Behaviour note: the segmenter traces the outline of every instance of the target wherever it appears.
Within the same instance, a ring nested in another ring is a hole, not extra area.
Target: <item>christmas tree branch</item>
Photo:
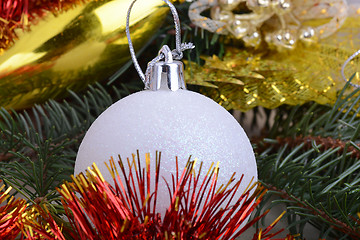
[[[282,189],[278,189],[278,188],[272,185],[264,185],[268,190],[277,195],[282,199],[289,200],[286,202],[290,205],[292,205],[291,208],[296,210],[301,209],[301,211],[307,212],[307,214],[302,214],[311,218],[311,219],[315,217],[319,218],[323,221],[327,222],[331,227],[348,235],[354,239],[358,239],[360,236],[360,232],[353,228],[349,226],[348,222],[343,222],[337,219],[332,217],[325,209],[323,210],[317,208],[307,202],[300,199],[294,196],[290,193]],[[280,204],[284,201],[279,201]],[[309,215],[310,212],[313,215]]]
[[[333,108],[316,104],[308,106],[298,106],[290,109],[286,106],[279,108],[276,120],[269,132],[268,138],[257,142],[258,162],[260,178],[264,185],[269,187],[269,194],[277,198],[271,206],[281,203],[285,204],[288,210],[287,215],[290,221],[288,227],[291,233],[302,233],[307,222],[319,229],[319,238],[334,237],[338,239],[357,239],[360,234],[360,227],[357,213],[360,208],[358,200],[360,196],[359,130],[360,120],[357,115],[360,109],[359,104],[360,100],[358,88],[345,96],[345,87]]]
[[[9,112],[4,109],[0,110],[0,155],[0,176],[6,184],[10,185],[17,189],[21,190],[21,194],[27,198],[33,200],[46,199],[48,202],[57,197],[55,187],[72,174],[77,149],[82,138],[87,129],[100,113],[113,103],[115,98],[129,94],[129,91],[122,87],[118,88],[112,88],[112,92],[115,97],[109,96],[109,90],[104,89],[99,83],[93,87],[91,85],[86,93],[81,96],[70,91],[71,97],[61,103],[51,100],[44,104],[36,106],[31,109],[21,112]],[[134,85],[128,84],[127,89],[138,89],[138,85]]]
[[[346,153],[351,153],[351,158],[360,158],[360,144],[357,144],[352,141],[344,141],[339,139],[335,139],[330,137],[314,136],[308,135],[310,136],[304,136],[301,135],[293,137],[281,137],[279,136],[274,139],[268,139],[264,137],[260,138],[254,138],[252,142],[259,145],[259,143],[263,144],[257,148],[261,152],[265,150],[270,147],[273,147],[273,151],[277,151],[282,147],[286,145],[291,148],[293,148],[302,144],[305,151],[314,148],[318,151],[324,151],[330,149],[337,149],[337,153],[340,155],[346,151]]]
[[[5,162],[9,160],[13,155],[9,153],[5,153],[1,155],[0,156],[0,162]]]

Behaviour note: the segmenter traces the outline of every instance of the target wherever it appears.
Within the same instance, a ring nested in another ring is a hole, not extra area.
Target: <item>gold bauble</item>
[[[75,90],[82,89],[90,83],[108,78],[116,72],[130,57],[125,30],[127,10],[132,0],[90,0],[74,5],[71,9],[55,14],[49,12],[35,22],[30,23],[29,31],[18,30],[16,34],[18,38],[11,47],[0,53],[0,107],[19,109],[28,107],[36,103],[42,102],[50,98],[56,98],[64,95],[68,89]],[[130,31],[135,48],[139,48],[146,43],[163,21],[168,8],[163,7],[165,3],[160,0],[138,0],[134,6],[131,14]]]

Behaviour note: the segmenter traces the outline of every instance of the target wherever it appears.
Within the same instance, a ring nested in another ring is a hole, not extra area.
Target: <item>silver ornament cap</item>
[[[165,61],[161,61],[151,64],[149,75],[149,89],[155,91],[162,89],[169,89],[172,91],[176,91],[180,89],[186,89],[184,78],[184,67],[182,61],[174,61],[172,53],[170,49],[167,45],[164,45],[159,52],[159,56],[161,54],[165,57]]]
[[[180,61],[167,62],[161,61],[156,63],[155,63],[151,70],[150,75],[150,84],[149,86],[150,90],[156,91],[160,89],[169,88],[172,92],[181,89],[186,89],[184,78],[183,63]]]

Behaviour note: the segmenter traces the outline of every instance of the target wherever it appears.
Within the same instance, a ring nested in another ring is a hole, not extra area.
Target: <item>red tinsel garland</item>
[[[120,171],[126,181],[121,181],[115,162],[111,159],[109,168],[114,180],[112,186],[104,180],[95,164],[85,175],[80,174],[70,183],[66,183],[58,190],[62,196],[62,201],[70,221],[75,231],[71,234],[73,239],[81,240],[88,239],[125,239],[135,239],[139,240],[154,239],[214,239],[234,239],[240,236],[263,217],[267,212],[247,223],[247,218],[260,203],[266,190],[259,185],[252,194],[255,184],[249,188],[238,199],[234,199],[236,193],[241,183],[241,179],[237,181],[232,178],[226,186],[217,186],[217,167],[211,168],[202,181],[199,180],[200,173],[194,173],[193,163],[189,161],[183,172],[177,172],[172,179],[172,183],[167,183],[171,203],[163,217],[156,210],[157,192],[160,176],[160,161],[156,161],[155,182],[151,182],[149,157],[147,154],[146,165],[143,169],[138,160],[127,161],[129,172],[126,172],[122,160],[119,161]],[[279,219],[264,230],[260,230],[254,235],[253,240],[267,240],[272,239],[280,232],[270,233],[276,223]],[[152,191],[149,186],[153,186]],[[233,199],[236,203],[231,203]]]
[[[260,185],[254,184],[235,200],[235,194],[241,184],[241,180],[230,179],[226,185],[217,186],[218,167],[212,167],[200,181],[200,171],[195,173],[194,162],[189,161],[182,172],[178,170],[178,165],[176,160],[176,173],[167,184],[171,202],[163,217],[156,210],[157,194],[160,175],[160,156],[156,156],[156,166],[154,178],[150,175],[150,157],[146,154],[146,164],[144,168],[140,165],[139,155],[137,160],[127,161],[129,171],[126,171],[123,162],[119,160],[120,172],[115,165],[115,161],[111,160],[109,170],[113,178],[113,185],[106,182],[95,165],[84,174],[72,177],[73,181],[64,183],[58,190],[62,196],[61,201],[71,227],[62,220],[55,221],[47,206],[51,206],[46,203],[30,205],[23,200],[11,200],[5,205],[0,207],[0,239],[17,239],[38,240],[42,239],[57,240],[73,239],[78,240],[123,240],[131,239],[138,240],[156,239],[163,240],[187,240],[198,239],[215,240],[220,239],[225,240],[234,239],[241,236],[246,230],[260,220],[267,212],[246,223],[247,219],[261,201],[267,190]],[[274,233],[270,232],[279,220],[281,216],[265,229],[258,229],[251,240],[276,240],[276,235],[283,230]],[[10,188],[2,193],[4,186],[0,188],[0,204],[10,197],[9,193]],[[295,240],[294,236],[289,235],[282,240]],[[119,172],[124,178],[120,177]]]
[[[31,24],[35,22],[35,20],[44,16],[48,11],[55,14],[68,9],[78,4],[83,2],[87,0],[0,0],[0,56],[3,51],[10,47],[11,45],[17,37],[16,33],[16,29],[28,30]]]
[[[25,200],[11,198],[9,194],[11,187],[5,190],[4,193],[2,190],[6,187],[3,184],[0,188],[0,205],[1,203],[0,210],[0,239],[15,239],[19,235],[21,231],[18,225],[19,219],[21,219],[21,215],[25,212],[27,205]]]

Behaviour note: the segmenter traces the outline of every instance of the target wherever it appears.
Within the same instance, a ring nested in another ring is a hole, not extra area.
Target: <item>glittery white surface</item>
[[[111,177],[104,163],[112,156],[117,160],[119,153],[124,160],[139,149],[143,166],[145,166],[145,153],[151,153],[151,159],[155,160],[155,150],[161,151],[161,175],[171,183],[171,173],[175,173],[175,155],[179,160],[179,169],[183,169],[190,155],[192,155],[192,159],[197,159],[204,162],[202,173],[205,175],[212,162],[220,162],[220,167],[218,183],[226,183],[235,171],[237,180],[244,173],[244,179],[237,196],[241,194],[253,176],[257,181],[257,169],[254,154],[250,143],[244,131],[237,121],[223,108],[212,100],[200,94],[186,90],[179,90],[175,92],[168,90],[151,91],[145,90],[129,96],[115,103],[99,116],[87,132],[79,149],[75,166],[75,174],[79,173],[95,162],[106,179],[111,182]],[[157,205],[158,210],[168,207],[169,202],[167,189],[163,180],[161,179]]]

